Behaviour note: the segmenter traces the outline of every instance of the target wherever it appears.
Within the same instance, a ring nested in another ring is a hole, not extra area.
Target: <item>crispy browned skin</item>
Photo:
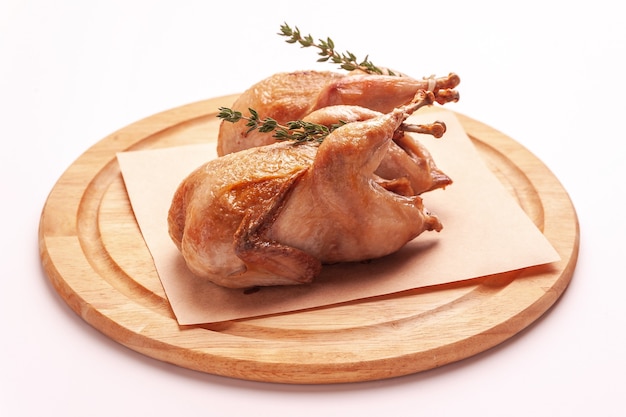
[[[459,99],[454,90],[461,80],[454,74],[432,80],[358,73],[343,73],[312,71],[300,71],[288,73],[277,73],[257,83],[241,94],[231,109],[247,113],[250,107],[258,112],[261,118],[269,117],[283,123],[294,120],[301,120],[314,111],[325,107],[337,105],[354,105],[385,113],[410,102],[419,90],[427,90],[431,87],[437,101],[441,104]],[[218,155],[223,155],[256,146],[268,144],[274,141],[270,135],[253,132],[246,134],[247,130],[245,123],[226,123],[220,127],[218,139]]]
[[[262,118],[269,117],[273,118],[280,123],[284,123],[288,121],[302,119],[308,114],[317,108],[317,102],[321,91],[326,85],[342,79],[345,75],[329,72],[303,71],[291,73],[278,73],[253,85],[240,96],[232,106],[233,110],[237,110],[247,114],[249,108],[257,110]],[[264,145],[274,142],[272,136],[254,131],[246,134],[247,129],[244,123],[232,123],[222,122],[219,133],[217,151],[220,156],[252,147]]]
[[[330,134],[322,144],[275,143],[245,150],[218,158],[199,168],[181,183],[173,199],[168,218],[170,235],[181,251],[191,271],[219,285],[236,288],[269,285],[299,284],[310,282],[319,272],[323,263],[357,261],[379,257],[394,252],[424,231],[442,229],[439,220],[425,210],[421,197],[410,192],[410,187],[397,186],[403,193],[394,192],[394,187],[381,186],[381,180],[374,172],[387,154],[395,136],[407,116],[421,106],[431,103],[435,98],[433,93],[420,92],[411,105],[358,122],[349,123]]]
[[[231,108],[246,114],[250,108],[258,112],[262,119],[269,117],[283,123],[294,120],[304,120],[329,126],[340,121],[348,122],[365,120],[390,111],[411,101],[419,90],[432,89],[434,100],[442,104],[459,99],[455,88],[460,81],[458,76],[451,74],[443,78],[418,80],[413,78],[355,73],[342,74],[331,72],[303,71],[290,73],[278,73],[254,85],[239,97]],[[399,134],[376,174],[387,180],[396,179],[401,172],[407,174],[413,190],[417,194],[451,184],[451,179],[437,167],[430,154],[413,136]],[[218,155],[223,155],[245,149],[269,144],[275,141],[271,133],[250,132],[244,123],[222,122],[218,138]],[[435,134],[433,130],[426,129],[426,133]]]
[[[442,229],[439,220],[425,210],[421,198],[416,195],[401,195],[381,186],[378,177],[374,172],[387,153],[392,141],[394,133],[406,116],[402,110],[395,110],[389,113],[361,122],[350,123],[339,129],[321,144],[313,164],[302,176],[270,230],[270,237],[295,247],[301,247],[324,263],[332,263],[377,258],[394,252],[424,231]]]
[[[374,173],[380,177],[379,183],[387,187],[396,187],[399,178],[407,180],[406,185],[411,188],[403,193],[418,195],[431,190],[444,187],[451,184],[452,180],[444,172],[438,168],[429,152],[416,138],[409,134],[405,134],[405,131],[412,131],[420,133],[433,135],[439,137],[445,132],[445,124],[438,122],[427,125],[403,125],[403,130],[398,130],[389,146],[387,152]],[[381,115],[382,113],[358,106],[350,105],[334,105],[316,110],[304,117],[304,121],[330,126],[339,122],[351,122],[367,120]],[[396,193],[401,191],[397,188]]]
[[[227,287],[246,287],[268,283],[274,285],[306,282],[319,272],[320,264],[318,260],[295,248],[286,247],[277,242],[267,246],[256,262],[253,247],[258,246],[258,237],[267,225],[271,224],[295,183],[314,160],[317,148],[313,146],[295,146],[291,143],[278,143],[270,146],[241,151],[212,160],[189,175],[180,185],[173,198],[168,218],[170,236],[181,252],[190,270],[196,275]]]

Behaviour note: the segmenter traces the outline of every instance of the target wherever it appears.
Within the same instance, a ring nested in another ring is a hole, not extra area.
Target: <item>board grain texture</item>
[[[511,338],[547,312],[563,293],[571,280],[578,256],[579,228],[575,210],[566,191],[548,168],[519,143],[488,126],[461,114],[456,115],[488,166],[561,255],[560,262],[457,283],[419,289],[363,301],[279,315],[198,326],[179,326],[170,308],[150,255],[134,217],[116,158],[116,152],[203,143],[215,135],[220,124],[215,114],[220,106],[229,106],[236,100],[235,94],[192,103],[154,115],[125,127],[94,144],[64,172],[49,194],[41,215],[39,230],[40,257],[46,274],[61,298],[85,321],[115,341],[155,359],[202,372],[248,380],[297,384],[343,383],[384,379],[419,372],[452,363],[485,351]]]

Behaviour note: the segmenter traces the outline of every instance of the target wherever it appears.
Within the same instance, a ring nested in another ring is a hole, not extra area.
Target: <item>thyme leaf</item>
[[[262,133],[269,133],[273,132],[273,137],[280,141],[292,140],[299,143],[310,142],[316,142],[320,143],[335,129],[345,124],[343,121],[327,126],[300,120],[289,121],[284,124],[280,124],[274,119],[269,117],[261,119],[257,111],[251,108],[248,109],[250,116],[244,116],[242,112],[225,107],[219,107],[217,117],[227,122],[236,123],[243,120],[248,128],[247,133],[257,130]]]
[[[356,55],[349,51],[340,53],[335,50],[335,45],[332,38],[320,39],[316,42],[310,34],[303,35],[298,27],[291,28],[286,22],[280,28],[279,35],[287,37],[286,42],[292,44],[298,44],[303,48],[314,47],[320,50],[317,55],[321,57],[316,62],[330,62],[336,64],[341,68],[348,71],[360,70],[372,74],[376,74],[399,75],[388,69],[383,70],[372,63],[367,55],[362,61],[357,59]]]

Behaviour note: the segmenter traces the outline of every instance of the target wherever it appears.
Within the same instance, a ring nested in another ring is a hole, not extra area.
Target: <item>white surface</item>
[[[271,416],[346,415],[625,416],[626,318],[624,258],[626,226],[620,201],[626,179],[623,117],[626,34],[619,2],[536,2],[459,1],[439,2],[400,1],[375,3],[326,1],[299,3],[291,1],[230,2],[186,1],[45,1],[5,0],[0,3],[0,117],[4,149],[0,166],[2,194],[2,319],[0,416],[244,415]],[[330,386],[293,386],[248,382],[208,375],[164,364],[123,347],[93,329],[72,312],[50,286],[39,262],[37,232],[40,213],[49,191],[66,168],[91,145],[116,130],[151,114],[198,100],[242,91],[250,84],[274,72],[301,69],[333,69],[330,64],[315,64],[315,51],[287,44],[276,34],[284,21],[317,38],[331,36],[338,48],[417,76],[455,72],[461,76],[461,102],[450,107],[492,126],[524,144],[553,170],[570,194],[578,212],[582,235],[578,267],[568,290],[550,312],[518,336],[492,350],[455,364],[420,374],[379,382]]]

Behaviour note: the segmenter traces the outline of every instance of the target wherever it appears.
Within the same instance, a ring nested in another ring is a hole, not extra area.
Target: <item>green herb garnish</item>
[[[338,53],[335,49],[335,45],[331,38],[327,38],[326,40],[320,39],[316,42],[310,34],[303,36],[297,26],[293,29],[286,23],[281,25],[279,35],[290,38],[285,41],[292,44],[298,43],[304,48],[311,47],[315,47],[319,49],[318,55],[321,57],[316,61],[321,62],[325,62],[329,61],[338,65],[343,69],[348,71],[361,70],[367,73],[375,74],[398,75],[387,69],[383,70],[372,63],[366,55],[365,59],[359,62],[354,54],[348,51],[344,53]]]
[[[300,120],[290,121],[284,124],[278,123],[275,119],[271,118],[260,119],[257,111],[249,107],[250,116],[244,116],[242,112],[233,110],[226,107],[220,107],[217,117],[228,122],[235,123],[244,120],[248,128],[247,133],[257,130],[262,133],[274,132],[273,137],[280,141],[291,140],[299,143],[310,142],[316,142],[320,143],[335,129],[346,123],[341,121],[328,127],[323,125]]]

